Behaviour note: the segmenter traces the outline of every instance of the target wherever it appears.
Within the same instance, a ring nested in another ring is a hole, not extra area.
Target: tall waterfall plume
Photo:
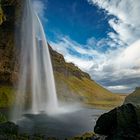
[[[41,111],[54,112],[57,110],[58,106],[55,84],[52,65],[48,46],[43,27],[39,18],[35,12],[32,6],[32,4],[30,0],[26,0],[25,3],[24,7],[24,11],[22,21],[21,45],[21,49],[20,68],[20,74],[18,87],[16,97],[16,102],[13,110],[12,117],[17,119],[18,118],[28,110],[31,113],[37,113]]]

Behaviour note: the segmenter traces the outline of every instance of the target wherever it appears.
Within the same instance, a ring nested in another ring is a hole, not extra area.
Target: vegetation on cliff
[[[62,73],[66,76],[68,77],[69,76],[74,76],[80,79],[85,78],[83,77],[90,79],[90,78],[89,74],[86,73],[81,70],[76,66],[72,63],[66,63],[64,57],[60,54],[53,50],[50,45],[49,45],[51,57],[52,57],[52,63],[54,67],[54,71],[56,71],[60,73]]]
[[[0,26],[6,19],[6,17],[2,9],[1,4],[0,6]]]
[[[15,97],[15,91],[13,87],[12,86],[0,85],[0,106],[1,108],[5,108],[9,107],[7,108],[11,107],[14,101]]]
[[[81,79],[77,77],[73,76],[65,76],[61,73],[55,72],[56,84],[57,89],[59,97],[64,101],[64,100],[69,101],[69,100],[73,100],[75,99],[78,103],[78,101],[84,103],[88,105],[91,105],[95,107],[106,108],[112,108],[118,105],[122,104],[123,99],[121,96],[117,95],[114,94],[104,88],[95,82],[85,77]],[[65,90],[64,88],[65,86]]]

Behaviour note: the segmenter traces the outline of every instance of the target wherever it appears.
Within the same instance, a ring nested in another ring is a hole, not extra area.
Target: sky
[[[42,22],[46,35],[48,41],[53,48],[53,49],[62,54],[67,62],[72,62],[84,71],[90,74],[91,78],[106,88],[116,93],[131,93],[136,87],[140,86],[140,19],[140,0],[34,0],[33,5],[35,10],[38,14]]]

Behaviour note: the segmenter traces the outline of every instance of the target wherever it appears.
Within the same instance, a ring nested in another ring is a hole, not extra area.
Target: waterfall
[[[50,113],[50,112],[54,112],[57,110],[58,106],[55,84],[52,65],[48,46],[43,27],[39,18],[33,9],[30,0],[26,0],[24,7],[24,11],[22,21],[21,42],[21,49],[20,68],[20,72],[19,81],[14,108],[12,112],[12,118],[16,119],[19,118],[27,111],[30,113],[39,113],[40,111],[44,111]]]

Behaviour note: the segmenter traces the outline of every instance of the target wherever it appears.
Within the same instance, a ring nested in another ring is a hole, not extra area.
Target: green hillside
[[[131,103],[135,105],[140,105],[140,87],[136,87],[135,91],[127,96],[125,99],[124,103]]]
[[[111,108],[119,105],[122,104],[123,100],[122,96],[116,95],[107,90],[101,86],[99,85],[95,82],[86,78],[84,78],[80,79],[74,76],[69,77],[65,77],[63,74],[59,73],[55,73],[56,81],[60,81],[56,84],[57,86],[58,92],[58,96],[63,100],[72,100],[76,99],[76,100],[84,103],[89,105],[93,105],[95,107],[103,107],[107,108],[111,107]],[[63,88],[66,88],[66,86],[68,90],[66,92],[68,91],[69,93],[69,95],[63,91]],[[72,97],[69,97],[70,96]]]

